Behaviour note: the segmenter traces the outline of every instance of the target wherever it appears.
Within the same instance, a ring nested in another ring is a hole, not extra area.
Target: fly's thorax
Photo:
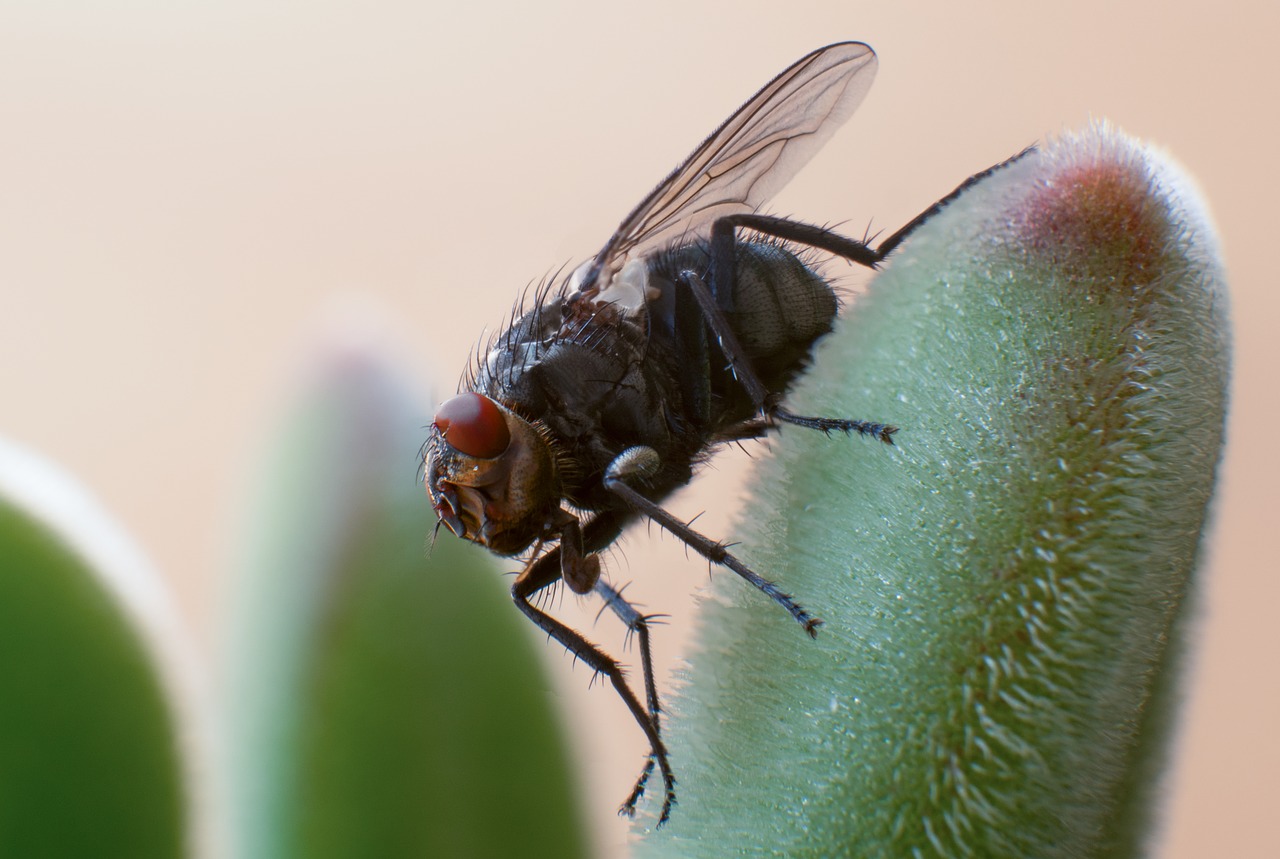
[[[547,537],[560,509],[561,481],[553,447],[541,429],[502,404],[482,394],[467,392],[449,400],[438,410],[429,435],[426,486],[440,520],[456,535],[478,543],[501,555],[518,554],[539,539]]]
[[[468,384],[471,389],[499,396],[530,369],[542,360],[557,338],[557,333],[563,324],[564,310],[563,296],[536,295],[533,306],[524,311],[506,328],[489,340]]]
[[[601,289],[592,297],[598,305],[607,305],[624,314],[632,314],[642,311],[647,303],[658,296],[658,289],[649,283],[649,263],[643,259],[635,259],[630,261]]]

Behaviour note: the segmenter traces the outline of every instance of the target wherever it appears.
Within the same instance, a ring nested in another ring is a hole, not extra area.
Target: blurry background
[[[775,202],[772,210],[819,222],[847,222],[847,233],[895,228],[970,174],[1047,135],[1102,117],[1169,150],[1199,181],[1219,224],[1234,293],[1236,360],[1230,438],[1203,578],[1202,623],[1168,795],[1162,857],[1269,856],[1280,766],[1280,634],[1274,618],[1280,587],[1267,535],[1280,508],[1280,455],[1271,437],[1280,415],[1275,385],[1280,301],[1273,286],[1276,110],[1271,95],[1280,72],[1272,37],[1280,14],[1249,3],[1140,2],[918,4],[827,2],[780,16],[775,2],[580,4],[309,3],[3,3],[0,20],[0,433],[57,459],[87,482],[164,571],[204,657],[217,659],[229,548],[258,453],[329,317],[361,304],[383,318],[388,346],[417,378],[425,414],[449,394],[483,326],[502,323],[518,290],[562,264],[591,255],[635,202],[760,84],[814,47],[852,37],[872,43],[882,58],[878,80],[862,110]],[[613,816],[644,750],[638,730],[607,687],[588,688],[589,673],[551,645],[545,651],[580,754],[598,844],[620,856],[626,830]],[[663,670],[677,666],[707,569],[674,542],[639,531],[610,562],[611,576],[649,609],[674,615],[657,637]],[[673,506],[712,536],[728,531],[743,455],[726,454]],[[589,634],[616,654],[623,631],[604,619]],[[597,608],[564,599],[563,616],[589,628]],[[405,450],[405,480],[413,480],[416,451]]]

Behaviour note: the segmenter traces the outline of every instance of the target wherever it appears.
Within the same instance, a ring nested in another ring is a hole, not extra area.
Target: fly
[[[883,422],[797,415],[780,405],[789,387],[806,365],[814,342],[832,329],[838,306],[829,282],[807,263],[813,250],[874,268],[915,228],[972,182],[1002,165],[978,174],[875,247],[804,222],[758,214],[757,210],[802,168],[863,101],[877,68],[876,54],[862,42],[843,42],[815,50],[782,72],[735,112],[629,214],[601,250],[561,283],[544,285],[503,331],[489,341],[455,397],[438,407],[426,447],[425,483],[440,521],[450,531],[504,556],[525,555],[526,563],[510,591],[516,605],[531,621],[610,681],[647,737],[650,753],[619,813],[632,817],[656,765],[665,791],[657,823],[667,822],[675,799],[675,781],[662,735],[650,644],[650,621],[601,576],[600,556],[634,520],[648,517],[713,563],[727,567],[768,596],[814,637],[821,621],[735,556],[662,508],[661,501],[693,478],[694,467],[719,445],[761,437],[778,423],[864,435],[890,444],[896,428]],[[578,594],[596,593],[639,641],[645,700],[629,686],[618,662],[530,600],[559,580]]]

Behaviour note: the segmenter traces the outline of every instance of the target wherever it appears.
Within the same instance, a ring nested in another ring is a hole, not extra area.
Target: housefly
[[[660,501],[692,479],[694,467],[719,445],[760,437],[779,423],[862,435],[890,444],[896,428],[882,422],[796,415],[781,405],[786,391],[808,362],[811,348],[833,326],[838,304],[830,283],[808,263],[815,251],[873,268],[921,223],[985,170],[875,247],[820,227],[757,212],[817,151],[862,102],[877,70],[876,54],[865,43],[844,42],[817,49],[783,71],[735,112],[630,213],[598,253],[561,282],[545,284],[480,351],[457,396],[438,407],[426,447],[425,483],[440,521],[450,531],[504,556],[525,555],[526,563],[510,591],[516,605],[530,620],[610,681],[649,740],[649,757],[619,812],[632,816],[656,765],[665,784],[659,826],[671,815],[675,782],[661,732],[647,618],[602,577],[599,557],[631,522],[648,517],[713,563],[728,567],[781,606],[813,637],[821,621],[739,559],[665,510]],[[530,600],[560,580],[577,594],[596,593],[637,636],[643,672],[644,703],[630,687],[618,662]]]

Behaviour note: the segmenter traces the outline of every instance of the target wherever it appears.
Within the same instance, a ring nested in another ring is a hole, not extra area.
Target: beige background
[[[1280,306],[1275,283],[1277,20],[1266,4],[1169,2],[959,3],[834,2],[783,7],[775,2],[588,4],[335,3],[45,4],[4,1],[0,19],[0,433],[54,457],[82,477],[137,537],[167,576],[203,654],[214,654],[228,540],[252,462],[333,302],[354,297],[381,308],[395,346],[419,376],[424,410],[448,392],[482,326],[501,321],[518,289],[561,263],[592,253],[627,209],[759,84],[810,49],[843,38],[863,38],[881,53],[880,76],[860,114],[777,200],[775,210],[815,220],[894,228],[965,176],[1044,136],[1100,116],[1166,147],[1197,176],[1218,219],[1234,290],[1237,348],[1230,442],[1207,560],[1201,638],[1171,780],[1163,857],[1274,856],[1280,797],[1280,689],[1274,532],[1280,482],[1276,441]],[[638,733],[610,694],[548,647],[579,740],[599,842],[620,856],[626,833],[612,816],[641,752]],[[661,635],[660,662],[676,665],[706,568],[671,543],[634,536],[614,571],[648,607],[676,615]],[[727,529],[739,459],[728,458],[675,508],[687,516],[711,506],[701,525],[712,535]],[[621,632],[604,621],[594,634],[616,651]]]

